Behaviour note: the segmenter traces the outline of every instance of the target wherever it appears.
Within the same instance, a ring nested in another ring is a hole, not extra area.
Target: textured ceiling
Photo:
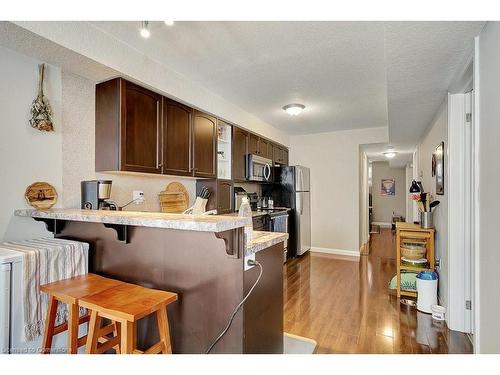
[[[177,22],[170,28],[162,22],[150,22],[151,37],[144,40],[138,33],[140,22],[90,22],[85,24],[115,38],[148,57],[176,71],[215,94],[220,96],[270,124],[291,134],[301,134],[385,126],[389,126],[389,141],[402,155],[411,153],[443,101],[454,78],[472,51],[473,37],[479,34],[485,22]],[[75,73],[98,80],[121,74],[96,63],[85,57],[47,43],[44,39],[31,36],[20,28],[9,23],[0,23],[0,43],[27,54],[38,53],[40,58],[50,62],[57,53],[65,56],[66,65]],[[280,107],[291,102],[299,102],[306,105],[306,109],[300,116],[290,117]]]
[[[388,161],[390,167],[395,168],[400,168],[412,163],[413,159],[413,150],[408,149],[404,149],[401,147],[394,148],[397,152],[395,157],[391,159],[387,159],[383,154],[392,144],[390,145],[386,143],[377,143],[373,144],[361,145],[361,149],[367,156],[369,161]]]
[[[454,77],[463,66],[472,51],[474,36],[478,35],[485,22],[390,22],[385,24],[385,43],[387,67],[387,94],[388,100],[389,138],[391,143],[404,147],[419,140],[426,128],[430,123],[444,100]]]
[[[291,134],[299,134],[372,127],[389,126],[389,139],[392,145],[406,152],[418,142],[441,104],[454,77],[472,51],[473,39],[484,26],[484,22],[176,22],[172,28],[161,22],[150,22],[151,36],[147,41],[138,35],[139,22],[96,22],[91,24],[122,41],[148,56],[166,65],[271,124]],[[299,117],[290,117],[281,110],[282,105],[297,101],[306,105],[306,110]]]
[[[151,22],[151,37],[145,41],[138,33],[139,22],[99,22],[93,24],[152,58],[166,65],[271,124],[290,133],[306,133],[361,128],[387,126],[387,99],[384,54],[383,24],[375,22],[176,22],[173,27],[168,27],[162,22]],[[307,105],[304,113],[297,117],[290,117],[281,109],[285,104],[297,102]]]

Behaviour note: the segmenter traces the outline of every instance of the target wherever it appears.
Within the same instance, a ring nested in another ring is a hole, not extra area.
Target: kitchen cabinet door
[[[121,170],[130,171],[152,173],[161,173],[161,149],[162,143],[161,130],[161,118],[160,114],[162,97],[158,94],[129,82],[122,79],[121,92],[122,97],[121,100],[122,105],[121,112]]]
[[[191,135],[192,109],[186,106],[166,98],[163,98],[163,174],[184,175],[191,175]]]
[[[281,157],[283,166],[284,165],[288,165],[289,163],[289,153],[287,148],[282,148],[281,152],[282,158]]]
[[[248,153],[251,154],[260,155],[259,146],[259,137],[253,134],[251,134],[249,135],[248,144]]]
[[[232,207],[233,197],[233,185],[231,181],[227,180],[218,180],[217,185],[217,210],[218,214],[222,214],[229,213],[233,211]]]
[[[236,181],[246,181],[246,171],[247,153],[248,133],[240,128],[233,127],[233,155],[232,153],[233,161],[233,179]]]
[[[194,111],[192,129],[193,127],[193,146],[192,144],[193,175],[196,177],[216,178],[216,158],[217,122],[216,118],[200,111]]]
[[[273,160],[272,159],[272,146],[270,142],[262,138],[260,138],[259,141],[259,153],[262,157]]]
[[[273,155],[272,159],[274,164],[278,163],[279,165],[281,162],[281,147],[275,144],[273,144],[272,147]]]

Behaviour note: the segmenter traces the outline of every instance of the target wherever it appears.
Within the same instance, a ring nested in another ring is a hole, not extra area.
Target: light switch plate
[[[134,203],[138,204],[142,202],[142,199],[140,198],[144,198],[144,192],[139,190],[135,190],[133,191],[133,195],[132,199],[134,200],[138,200]]]

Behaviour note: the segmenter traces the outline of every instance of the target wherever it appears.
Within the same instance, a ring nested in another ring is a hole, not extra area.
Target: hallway
[[[472,345],[466,335],[448,330],[444,322],[433,321],[430,315],[402,308],[394,296],[389,294],[387,286],[389,280],[395,274],[394,245],[393,235],[389,229],[382,229],[380,234],[372,235],[370,255],[361,256],[360,262],[325,254],[309,253],[302,257],[288,262],[285,270],[284,293],[284,328],[286,332],[311,338],[318,342],[317,353],[421,353],[425,354],[462,353],[472,353]]]

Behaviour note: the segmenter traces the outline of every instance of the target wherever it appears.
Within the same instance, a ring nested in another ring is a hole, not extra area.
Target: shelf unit
[[[396,222],[396,249],[397,277],[397,281],[396,285],[398,298],[405,296],[416,297],[417,293],[413,291],[409,291],[401,290],[401,271],[411,271],[418,272],[426,270],[434,270],[435,266],[434,248],[435,234],[435,229],[426,229],[419,227],[421,225],[402,222]],[[406,265],[402,264],[401,255],[401,242],[406,239],[425,241],[426,245],[426,253],[427,265],[422,267]]]
[[[232,135],[232,126],[222,121],[218,121],[217,128],[217,179],[230,180],[232,179]]]

